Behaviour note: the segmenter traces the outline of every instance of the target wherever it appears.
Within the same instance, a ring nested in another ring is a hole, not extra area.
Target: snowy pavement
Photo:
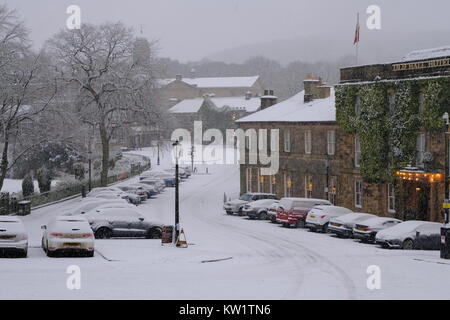
[[[222,211],[223,194],[234,195],[239,191],[239,170],[237,166],[209,166],[210,175],[196,175],[180,185],[180,200],[181,222],[191,245],[186,249],[162,246],[159,240],[124,239],[96,240],[96,254],[94,258],[47,258],[40,247],[42,232],[40,226],[81,200],[76,199],[37,210],[23,219],[30,235],[29,259],[0,259],[0,299],[355,299],[450,299],[450,263],[440,260],[438,251],[411,251],[385,250],[374,246],[298,229],[286,229],[265,221],[255,221],[240,217],[227,215]],[[174,190],[169,188],[155,199],[148,200],[139,208],[148,219],[174,224]],[[81,267],[81,290],[68,290],[66,284],[68,275],[66,271],[71,264]],[[367,268],[372,265],[380,266],[381,273],[381,290],[368,290],[366,283],[368,277]]]

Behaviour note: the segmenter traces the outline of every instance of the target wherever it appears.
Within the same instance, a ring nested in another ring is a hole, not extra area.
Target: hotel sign
[[[450,58],[444,58],[442,59],[437,59],[425,61],[406,63],[394,64],[392,65],[393,71],[405,71],[432,68],[450,66]]]

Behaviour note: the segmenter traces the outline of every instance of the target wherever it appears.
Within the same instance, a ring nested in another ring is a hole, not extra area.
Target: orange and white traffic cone
[[[188,245],[184,231],[184,229],[181,229],[181,231],[176,242],[176,247],[184,248],[188,248]]]

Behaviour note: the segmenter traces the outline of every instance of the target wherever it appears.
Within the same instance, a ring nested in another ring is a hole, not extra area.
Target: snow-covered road
[[[439,259],[439,252],[386,250],[373,246],[298,229],[286,229],[265,221],[254,221],[235,216],[228,216],[222,211],[223,195],[237,195],[239,188],[239,170],[237,166],[209,166],[209,175],[195,175],[180,186],[181,206],[181,223],[191,244],[187,250],[163,245],[157,240],[119,239],[96,241],[97,252],[95,258],[47,258],[40,248],[41,232],[40,226],[76,203],[77,199],[37,210],[23,219],[30,234],[29,259],[0,259],[0,299],[92,299],[316,299],[384,299],[425,298],[450,299],[450,265]],[[139,207],[148,218],[166,223],[173,223],[174,209],[174,189],[169,190]],[[67,268],[70,264],[81,267],[81,290],[70,290],[66,288]],[[371,264],[381,268],[381,290],[368,290],[366,283],[369,276],[366,271]]]

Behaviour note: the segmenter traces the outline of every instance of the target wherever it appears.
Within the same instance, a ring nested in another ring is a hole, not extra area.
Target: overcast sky
[[[238,46],[291,37],[320,35],[327,34],[331,37],[335,35],[349,34],[349,38],[353,37],[357,12],[361,12],[361,26],[365,27],[366,10],[369,5],[375,4],[380,6],[382,11],[382,29],[412,33],[418,30],[449,30],[450,41],[450,0],[432,0],[427,2],[420,0],[259,0],[69,0],[2,0],[11,8],[16,8],[31,30],[36,46],[40,46],[47,38],[65,26],[67,17],[66,8],[72,4],[80,5],[82,12],[82,21],[95,23],[120,20],[139,31],[141,24],[146,38],[160,40],[161,55],[185,61],[201,59],[222,50]]]

